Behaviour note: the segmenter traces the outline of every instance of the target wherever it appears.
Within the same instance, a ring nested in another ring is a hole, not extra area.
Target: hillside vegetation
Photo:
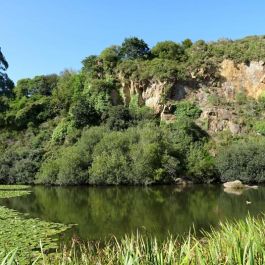
[[[15,86],[5,73],[9,63],[0,51],[0,183],[41,184],[71,185],[78,184],[139,184],[174,183],[178,177],[184,177],[199,183],[240,179],[246,182],[255,182],[260,183],[265,181],[265,166],[264,147],[265,123],[263,119],[265,112],[265,97],[261,92],[257,98],[252,98],[244,89],[244,82],[241,89],[233,92],[233,96],[226,97],[223,85],[226,81],[221,73],[221,64],[226,60],[233,61],[235,68],[239,65],[249,66],[253,62],[259,62],[262,68],[265,61],[265,36],[254,36],[234,41],[225,39],[208,43],[202,40],[193,43],[188,39],[180,43],[169,41],[159,42],[151,50],[143,40],[134,37],[125,39],[121,46],[112,46],[103,50],[99,56],[91,55],[84,59],[82,69],[78,72],[66,70],[59,75],[53,74],[20,79]],[[233,129],[209,127],[209,120],[213,119],[212,108],[218,114],[217,125],[221,123],[230,124]],[[189,87],[189,91],[180,94],[182,87]],[[225,118],[219,113],[229,111]],[[207,96],[204,102],[200,99],[200,95]],[[206,108],[211,107],[211,111],[205,112]],[[238,122],[231,124],[232,118]]]

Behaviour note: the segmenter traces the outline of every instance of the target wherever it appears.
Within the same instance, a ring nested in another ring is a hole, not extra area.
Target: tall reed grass
[[[114,239],[102,246],[102,245],[89,242],[85,244],[80,243],[74,240],[71,247],[62,249],[61,251],[52,255],[41,255],[37,263],[45,265],[57,264],[58,265],[95,265],[107,264],[110,265],[167,265],[186,265],[195,264],[206,265],[229,264],[246,265],[265,264],[265,222],[264,218],[256,219],[248,216],[245,220],[234,222],[236,223],[225,223],[220,225],[220,229],[214,229],[210,232],[204,232],[202,237],[198,239],[193,235],[189,235],[183,239],[174,239],[172,236],[163,242],[159,242],[154,238],[149,238],[138,234],[124,237],[121,241]],[[5,265],[8,263],[1,263]]]

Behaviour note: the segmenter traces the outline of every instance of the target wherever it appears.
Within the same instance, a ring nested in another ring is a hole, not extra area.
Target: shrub
[[[36,172],[37,172],[40,166],[42,156],[43,152],[41,149],[31,149],[31,147],[17,146],[14,145],[13,147],[6,150],[0,157],[0,182],[6,184],[30,184],[34,182]]]
[[[83,97],[73,104],[70,110],[70,114],[71,114],[74,125],[78,128],[85,127],[83,126],[90,125],[96,125],[98,124],[100,120],[100,116],[96,110],[95,109],[92,103],[89,99]]]
[[[189,177],[191,177],[194,182],[206,183],[214,180],[214,176],[216,176],[215,163],[214,159],[209,153],[205,147],[200,144],[192,144],[190,148],[187,159],[187,173]]]
[[[202,111],[193,103],[189,101],[185,100],[181,100],[183,101],[179,101],[176,105],[175,116],[176,114],[177,118],[187,117],[192,119],[196,119],[199,118]]]
[[[66,119],[62,119],[58,124],[53,131],[51,138],[52,143],[59,144],[63,143],[64,140],[69,132],[72,128],[73,127],[72,122]]]
[[[105,184],[115,185],[122,184],[128,184],[128,181],[126,180],[129,169],[128,161],[124,155],[120,150],[113,150],[111,153],[104,152],[94,158],[92,166],[89,171],[89,180],[90,184],[98,184],[96,185]]]
[[[57,180],[57,176],[59,172],[59,164],[57,159],[51,158],[42,163],[42,164],[38,173],[37,172],[35,183],[38,184],[54,185],[55,184]]]
[[[148,45],[141,39],[136,38],[138,37],[133,37],[129,38],[125,38],[121,46],[120,52],[123,59],[135,59],[139,58],[141,59],[145,59],[149,58],[150,54],[150,51]]]
[[[128,108],[127,108],[122,105],[118,105],[120,106],[114,106],[109,108],[108,112],[104,113],[102,117],[104,123],[108,129],[113,130],[122,130],[127,129],[130,123],[132,118],[129,112]]]
[[[265,182],[265,152],[264,154],[265,143],[260,143],[250,141],[252,142],[242,142],[236,143],[229,147],[223,149],[218,155],[216,164],[220,174],[221,180],[222,182],[231,181],[237,179],[245,182],[256,183]]]
[[[240,91],[236,93],[235,98],[236,102],[240,105],[245,104],[247,101],[247,96],[245,92],[244,91]]]
[[[64,148],[62,153],[58,160],[59,168],[56,184],[63,185],[83,184],[88,183],[88,176],[87,171],[88,165],[89,167],[88,161],[85,156],[82,149],[77,145],[76,146],[72,146],[70,147]]]
[[[181,60],[184,55],[184,50],[182,46],[172,41],[165,41],[161,42],[158,42],[151,50],[153,55],[162,59],[167,59],[181,61]]]
[[[93,161],[90,169],[89,170],[89,182],[92,184],[116,184],[126,183],[126,177],[130,171],[128,159],[128,151],[131,139],[126,133],[118,132],[112,132],[105,135],[98,143],[95,147],[93,154]]]
[[[39,171],[36,178],[36,183],[49,184],[69,185],[78,184],[83,184],[88,183],[88,169],[90,168],[92,161],[92,156],[94,149],[96,145],[101,139],[105,133],[106,129],[102,127],[93,127],[84,130],[79,141],[75,145],[67,147],[61,147],[58,151],[54,153],[43,162]]]
[[[262,135],[265,135],[265,121],[260,120],[262,121],[258,121],[254,124],[254,128],[256,132]]]

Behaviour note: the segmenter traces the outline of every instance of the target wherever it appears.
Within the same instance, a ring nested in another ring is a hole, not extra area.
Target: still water
[[[231,220],[243,218],[249,214],[256,216],[265,211],[265,187],[261,187],[257,190],[247,190],[241,193],[234,194],[224,192],[223,186],[211,186],[195,185],[190,187],[182,188],[175,186],[135,187],[43,187],[41,186],[33,187],[30,195],[14,198],[0,200],[0,204],[27,214],[31,217],[37,217],[43,220],[68,224],[77,224],[74,228],[69,230],[63,237],[69,238],[74,235],[84,240],[94,240],[107,239],[114,235],[119,238],[127,234],[138,231],[156,236],[158,238],[163,239],[167,237],[169,233],[175,235],[183,235],[193,228],[198,232],[202,229],[207,230],[212,226],[217,227],[220,221]],[[251,202],[247,205],[246,201]]]

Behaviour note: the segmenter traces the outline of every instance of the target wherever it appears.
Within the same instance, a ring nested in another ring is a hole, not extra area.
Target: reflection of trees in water
[[[265,189],[245,191],[241,196],[232,195],[224,193],[222,187],[216,186],[192,186],[180,191],[178,187],[170,186],[158,186],[156,187],[103,187],[99,188],[91,187],[62,187],[56,188],[34,187],[34,193],[29,196],[10,199],[6,201],[6,205],[17,210],[28,213],[32,216],[51,221],[66,223],[76,223],[80,225],[76,228],[79,235],[84,238],[96,239],[103,238],[110,235],[122,236],[126,233],[134,232],[138,229],[146,228],[143,230],[159,237],[165,237],[168,231],[176,235],[184,233],[189,231],[193,224],[196,229],[207,229],[211,225],[216,226],[220,220],[242,217],[247,214],[249,208],[254,215],[263,210],[262,200],[265,196]],[[246,200],[252,201],[252,205],[246,205]]]
[[[248,213],[254,216],[256,216],[262,213],[265,209],[264,201],[265,197],[265,188],[261,187],[256,190],[251,189],[247,190],[244,190],[241,195],[237,195],[226,193],[222,193],[219,199],[218,203],[220,206],[220,217],[222,220],[229,219],[237,219],[245,217]],[[249,205],[247,205],[246,201],[250,201],[252,203]]]

